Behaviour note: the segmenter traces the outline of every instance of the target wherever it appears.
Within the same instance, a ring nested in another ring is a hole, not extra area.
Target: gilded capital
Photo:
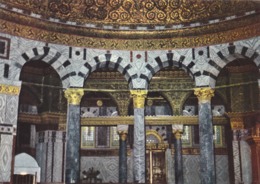
[[[4,94],[13,95],[19,95],[21,87],[17,86],[6,85],[4,84],[0,84],[0,93]]]
[[[204,87],[206,88],[195,88],[194,90],[194,94],[198,97],[199,103],[202,103],[209,102],[214,95],[214,91],[213,89],[209,87]]]
[[[126,131],[118,131],[119,136],[122,141],[126,141],[128,132]]]
[[[183,132],[182,130],[176,130],[174,131],[173,132],[173,133],[176,139],[181,139]]]
[[[183,124],[176,124],[172,125],[172,131],[176,139],[181,139],[181,137],[183,133]]]
[[[69,89],[65,90],[65,97],[68,101],[68,104],[77,105],[79,105],[81,101],[81,99],[84,94],[84,90],[80,88],[67,88]]]
[[[129,91],[131,92],[131,97],[133,97],[134,107],[135,108],[144,108],[145,101],[148,91],[146,90],[133,90]]]

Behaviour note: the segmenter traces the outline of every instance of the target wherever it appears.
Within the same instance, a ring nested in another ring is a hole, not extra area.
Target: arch
[[[148,74],[142,74],[141,73],[140,78],[144,79],[149,83],[154,75],[163,68],[170,67],[174,66],[178,68],[184,69],[192,78],[193,79],[196,77],[201,75],[201,72],[197,69],[195,64],[193,61],[189,61],[184,55],[180,55],[176,52],[172,53],[174,52],[169,51],[166,55],[158,56],[154,58],[154,61],[156,61],[152,63],[148,63],[145,68],[149,71]]]
[[[33,157],[28,154],[24,153],[21,153],[15,156],[14,169],[14,174],[22,175],[23,174],[27,174],[36,175],[37,172],[37,182],[40,182],[40,178],[41,174],[40,172],[40,168],[37,162]]]
[[[66,88],[70,86],[70,81],[69,77],[77,75],[75,71],[70,71],[72,72],[68,73],[68,68],[71,64],[72,63],[59,52],[52,48],[47,46],[43,46],[45,47],[36,47],[26,52],[22,53],[22,55],[21,55],[23,59],[18,62],[15,63],[15,66],[21,71],[22,68],[25,63],[29,61],[40,60],[52,66],[53,68],[58,74],[62,82],[63,89],[64,88]],[[20,77],[20,73],[18,74],[17,79]]]
[[[214,59],[210,59],[208,63],[209,63],[208,67],[203,71],[203,75],[205,75],[209,76],[209,84],[214,87],[216,83],[217,78],[221,70],[228,64],[236,59],[242,58],[246,58],[249,59],[254,62],[256,66],[259,70],[260,72],[260,57],[259,52],[245,46],[237,45],[230,45],[224,49],[221,50],[216,53],[216,57]]]
[[[150,136],[150,135],[155,137],[158,141],[159,145],[160,144],[164,142],[163,139],[163,138],[156,130],[150,129],[152,130],[146,130],[146,137]]]
[[[81,67],[78,73],[78,76],[84,78],[82,79],[86,79],[90,74],[91,73],[98,69],[103,68],[110,68],[116,70],[122,74],[128,83],[129,86],[133,86],[132,82],[134,81],[132,80],[138,78],[138,76],[134,70],[132,70],[133,68],[131,64],[124,62],[122,57],[119,57],[110,53],[105,53],[107,54],[96,56],[95,56],[91,62],[87,62],[83,64],[85,65]]]

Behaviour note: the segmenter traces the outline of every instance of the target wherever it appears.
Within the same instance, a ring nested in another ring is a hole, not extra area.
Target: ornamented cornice
[[[37,114],[19,113],[18,120],[19,118],[19,122],[26,122],[30,123],[32,122],[36,124],[46,123],[47,124],[58,124],[58,122],[61,128],[66,125],[66,114],[64,113],[51,113],[47,113]],[[172,125],[176,124],[191,125],[198,125],[198,116],[145,116],[145,124],[148,125]],[[134,117],[132,116],[118,116],[110,117],[112,116],[108,117],[91,117],[85,118],[81,117],[81,125],[89,126],[102,125],[112,126],[119,125],[133,125],[134,123]],[[228,123],[228,119],[222,116],[213,116],[213,124],[216,125],[224,125]]]
[[[79,105],[81,101],[81,99],[84,94],[84,90],[79,88],[75,89],[77,88],[68,88],[70,89],[66,89],[64,93],[65,93],[65,98],[68,100],[68,104],[77,105]]]
[[[194,94],[198,97],[199,101],[199,103],[200,103],[210,102],[211,99],[214,95],[214,90],[212,88],[206,87],[204,88],[195,88],[194,90]]]
[[[144,104],[148,91],[146,90],[132,90],[130,91],[132,98],[133,96],[133,102],[134,108],[144,108]]]
[[[19,95],[20,93],[20,89],[22,89],[18,86],[14,86],[2,84],[0,84],[0,92],[1,94],[14,95]]]
[[[91,48],[100,48],[112,50],[112,49],[129,50],[142,50],[165,49],[188,48],[216,44],[232,42],[257,36],[260,34],[260,28],[259,15],[233,21],[223,21],[225,22],[201,26],[187,29],[157,30],[142,31],[138,30],[122,31],[124,30],[107,30],[87,28],[58,24],[20,15],[15,15],[15,13],[5,13],[5,10],[1,9],[0,14],[1,19],[0,22],[0,28],[1,32],[17,36],[49,43],[63,44],[67,45]],[[13,22],[17,20],[17,23]]]

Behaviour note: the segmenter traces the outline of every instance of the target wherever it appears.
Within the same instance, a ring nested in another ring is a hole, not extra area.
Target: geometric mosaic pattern
[[[95,170],[99,170],[100,172],[101,173],[97,176],[102,179],[102,182],[107,183],[111,182],[116,183],[118,183],[118,174],[119,162],[118,157],[113,156],[109,157],[81,157],[81,175],[83,170],[88,171],[92,166],[94,169]],[[81,177],[82,179],[82,176]]]
[[[200,184],[200,167],[199,162],[200,156],[198,155],[183,155],[183,170],[184,184]]]
[[[8,106],[6,108],[6,120],[5,120],[7,124],[11,124],[15,125],[17,123],[18,111],[18,104],[19,96],[15,96],[7,95],[6,98],[6,104],[8,104]]]
[[[13,135],[1,135],[0,152],[0,182],[8,182],[10,181],[11,171],[12,152]]]
[[[227,184],[231,183],[229,182],[229,178],[228,161],[228,156],[226,155],[217,155],[215,156],[216,168],[216,172],[217,184]]]
[[[110,183],[108,182],[118,183],[119,179],[118,175],[119,173],[118,169],[119,167],[119,161],[117,156],[110,156],[106,157],[81,157],[81,163],[80,174],[81,174],[80,178],[82,179],[83,177],[82,172],[85,171],[83,170],[88,171],[88,169],[92,167],[96,170],[99,170],[100,172],[101,173],[97,176],[100,178],[101,178],[103,183]],[[129,183],[133,182],[133,160],[132,156],[128,156],[127,159],[127,182]]]
[[[5,122],[5,114],[6,100],[6,95],[2,94],[0,96],[0,124],[6,123]]]

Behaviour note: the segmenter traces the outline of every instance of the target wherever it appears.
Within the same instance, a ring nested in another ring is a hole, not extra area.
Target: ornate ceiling
[[[207,45],[233,41],[259,35],[260,19],[259,10],[260,4],[255,1],[223,0],[208,1],[198,0],[76,0],[78,1],[66,0],[0,0],[0,22],[2,32],[37,40],[53,43],[65,44],[95,48],[137,50],[160,49],[169,49],[191,47]]]

